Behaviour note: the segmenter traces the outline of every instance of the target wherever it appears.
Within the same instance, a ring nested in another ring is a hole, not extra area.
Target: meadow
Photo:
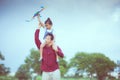
[[[17,78],[9,76],[0,76],[0,80],[19,80]],[[90,80],[89,78],[61,78],[61,80]],[[30,80],[41,80],[41,76],[37,76],[39,77],[36,77],[36,79],[27,79]],[[92,80],[96,80],[97,79],[92,79]]]
[[[88,78],[61,78],[61,80],[98,80],[94,78],[91,78],[93,79]],[[0,80],[20,80],[12,76],[0,76]],[[41,77],[42,76],[37,76],[37,77],[33,79],[29,78],[31,79],[27,79],[27,80],[42,80]],[[105,79],[108,80],[119,80],[117,79]],[[22,79],[22,80],[26,80],[26,79]]]

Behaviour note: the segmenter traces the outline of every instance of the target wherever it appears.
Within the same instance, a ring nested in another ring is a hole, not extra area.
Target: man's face
[[[50,44],[52,42],[51,37],[52,36],[47,35],[45,39],[46,44]]]

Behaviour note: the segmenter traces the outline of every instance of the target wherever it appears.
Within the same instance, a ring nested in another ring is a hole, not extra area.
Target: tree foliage
[[[10,73],[10,68],[9,67],[5,67],[5,65],[4,64],[0,64],[0,76],[6,75]],[[0,60],[5,60],[5,58],[0,51]]]
[[[59,58],[59,64],[60,68],[61,76],[64,76],[65,72],[66,73],[68,69],[67,60],[66,62],[65,58]]]
[[[103,54],[101,53],[93,53],[89,54],[84,52],[79,53],[79,52],[75,55],[76,56],[72,58],[71,61],[70,66],[72,67],[76,67],[78,72],[80,72],[80,70],[82,70],[88,73],[92,76],[92,74],[96,74],[98,79],[99,80],[104,80],[104,79],[107,75],[109,72],[113,71],[116,66],[116,64]]]
[[[5,59],[1,52],[0,53],[0,60],[5,60]]]
[[[91,57],[95,60],[92,61],[92,67],[96,70],[94,70],[96,73],[99,80],[103,80],[108,74],[110,72],[114,71],[114,69],[116,66],[116,64],[107,57],[105,55],[98,53],[94,53],[90,55],[92,56]]]
[[[40,56],[40,54],[38,50],[31,49],[30,54],[30,55],[26,57],[25,62],[25,63],[29,69],[33,69],[33,72],[36,73],[40,74],[41,73],[40,64],[40,60],[39,62]]]
[[[15,77],[19,79],[20,80],[29,80],[27,79],[31,78],[31,73],[30,75],[29,69],[28,69],[26,64],[22,64],[18,69],[15,75]]]

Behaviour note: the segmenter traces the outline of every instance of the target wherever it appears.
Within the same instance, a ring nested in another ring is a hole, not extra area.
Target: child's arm
[[[37,18],[40,26],[42,26],[44,28],[45,25],[41,22],[40,18],[40,14],[38,14]]]

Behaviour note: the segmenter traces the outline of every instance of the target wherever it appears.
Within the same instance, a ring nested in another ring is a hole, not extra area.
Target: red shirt
[[[43,55],[42,53],[43,57],[41,64],[41,70],[47,72],[51,72],[57,69],[59,69],[59,67],[58,63],[56,59],[56,54],[61,57],[64,57],[64,55],[61,49],[58,47],[58,52],[56,53],[52,48],[52,46],[45,46],[43,49]],[[35,42],[38,48],[39,49],[40,49],[41,41],[39,39],[39,34],[40,30],[38,28],[35,32]]]

